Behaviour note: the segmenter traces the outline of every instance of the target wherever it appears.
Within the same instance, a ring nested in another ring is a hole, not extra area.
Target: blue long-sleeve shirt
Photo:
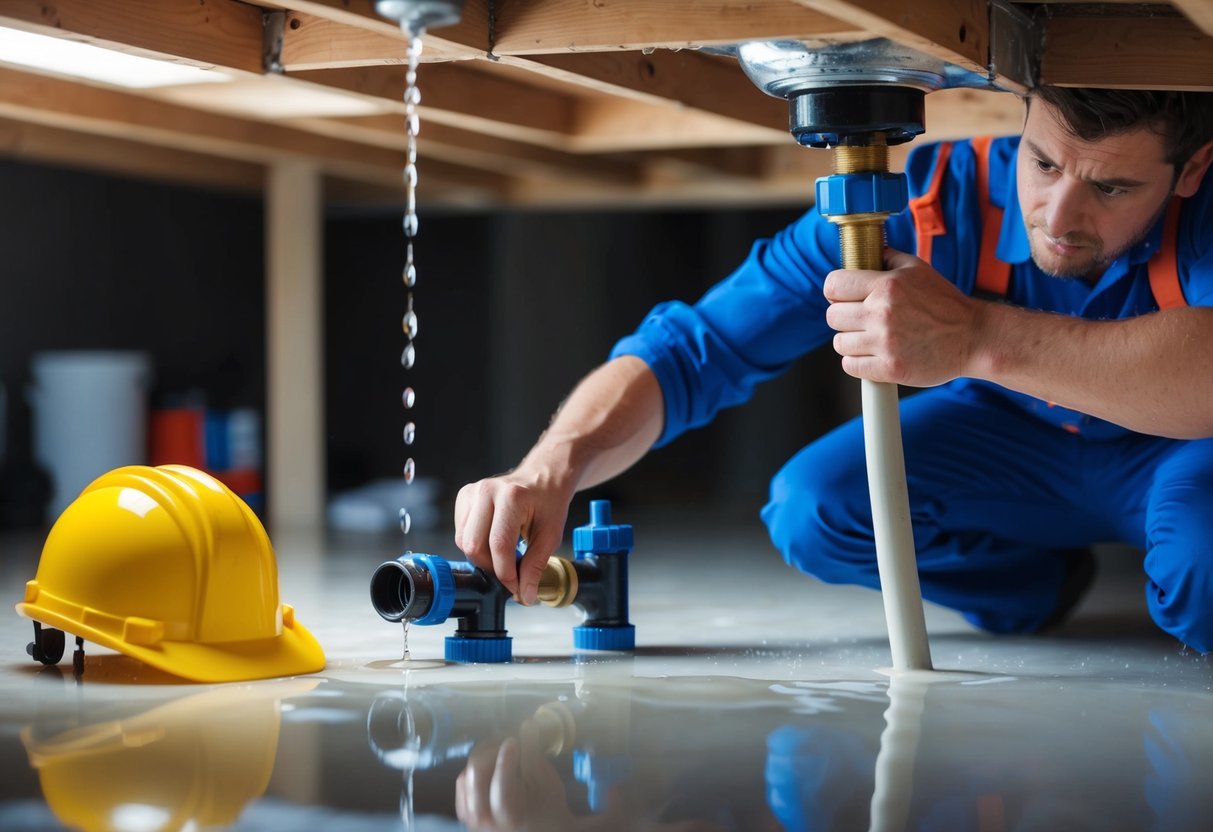
[[[692,305],[677,301],[657,305],[634,333],[617,342],[610,356],[633,355],[645,361],[658,378],[665,401],[664,427],[657,445],[663,445],[688,430],[708,423],[719,410],[747,401],[758,383],[777,376],[803,355],[829,342],[833,334],[825,320],[824,278],[840,265],[837,228],[813,209],[770,239],[758,240],[742,265]],[[996,256],[1013,267],[1007,300],[1021,307],[1095,319],[1123,319],[1158,310],[1149,286],[1146,263],[1162,244],[1163,217],[1141,241],[1113,262],[1094,286],[1077,279],[1060,279],[1042,272],[1032,260],[1017,194],[1015,167],[1019,138],[996,138],[990,150],[990,199],[1005,212]],[[955,143],[940,192],[948,233],[934,239],[932,262],[936,269],[965,293],[973,293],[982,220],[976,192],[976,159],[968,141]],[[1189,306],[1213,306],[1213,176],[1207,176],[1198,193],[1185,201],[1177,241],[1179,282]],[[1050,422],[1094,439],[1123,435],[1122,427],[981,381],[960,378],[951,384],[988,386]],[[906,168],[912,197],[926,190],[939,145],[923,145],[911,152]],[[916,250],[913,221],[908,210],[888,218],[888,245],[907,252]]]

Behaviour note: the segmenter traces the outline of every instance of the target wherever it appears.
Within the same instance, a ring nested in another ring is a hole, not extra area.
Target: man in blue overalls
[[[831,339],[847,373],[858,377],[928,389],[903,402],[902,421],[913,529],[924,598],[959,611],[977,627],[1000,633],[1038,632],[1063,618],[1091,580],[1090,543],[1117,539],[1145,549],[1148,610],[1160,627],[1202,653],[1213,650],[1213,308],[1213,177],[1204,176],[1213,158],[1213,94],[1042,88],[1030,96],[1021,137],[916,147],[908,162],[912,209],[888,220],[887,271],[839,270],[838,230],[814,210],[752,251],[746,262],[695,304],[662,303],[575,390],[537,444],[514,471],[463,487],[456,504],[456,542],[473,563],[493,571],[522,601],[533,604],[541,568],[560,541],[572,494],[620,473],[647,452],[750,397],[753,387]],[[801,450],[774,478],[763,517],[788,563],[827,582],[879,586],[860,426],[856,419]],[[530,545],[524,560],[516,564],[514,543],[522,534]]]

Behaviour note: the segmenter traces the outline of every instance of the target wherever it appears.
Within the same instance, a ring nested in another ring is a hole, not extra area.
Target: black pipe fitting
[[[412,622],[422,625],[440,624],[452,617],[458,620],[456,634],[446,639],[446,657],[448,661],[471,662],[503,662],[511,659],[510,641],[504,624],[505,605],[512,595],[496,577],[467,563],[452,563],[432,555],[414,553],[381,564],[372,576],[370,590],[372,605],[381,617],[390,622]]]
[[[377,613],[387,621],[433,625],[454,617],[459,620],[455,635],[446,639],[446,660],[463,662],[502,662],[511,660],[511,642],[504,624],[505,606],[512,595],[495,576],[468,563],[452,563],[440,557],[426,554],[407,554],[378,566],[370,582],[371,602]],[[628,588],[627,557],[633,545],[632,526],[611,524],[610,502],[598,500],[590,504],[590,523],[573,530],[574,561],[551,557],[540,580],[539,599],[547,606],[575,605],[586,614],[582,624],[574,629],[574,646],[580,649],[634,650],[635,629],[628,621]]]

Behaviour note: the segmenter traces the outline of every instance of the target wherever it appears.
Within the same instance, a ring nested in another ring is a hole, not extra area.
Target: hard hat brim
[[[127,643],[85,623],[68,618],[34,603],[17,603],[16,610],[18,614],[129,656],[159,670],[190,681],[209,683],[231,682],[301,675],[320,671],[326,666],[322,646],[298,620],[284,621],[281,634],[270,638],[213,644],[178,641],[162,641],[154,647]]]

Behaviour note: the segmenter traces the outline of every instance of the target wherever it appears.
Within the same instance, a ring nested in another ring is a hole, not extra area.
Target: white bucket
[[[135,352],[39,352],[32,359],[32,383],[28,393],[33,412],[34,456],[52,478],[53,488],[47,519],[53,522],[93,479],[108,471],[125,465],[146,463],[147,390],[150,382],[150,359],[146,354]]]

